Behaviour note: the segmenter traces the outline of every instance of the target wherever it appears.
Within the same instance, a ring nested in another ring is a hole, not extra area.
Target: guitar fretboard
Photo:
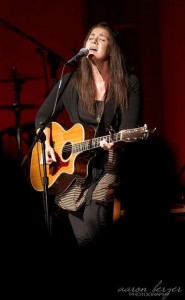
[[[77,143],[72,145],[72,153],[80,152],[89,150],[94,149],[100,147],[100,143],[104,138],[107,142],[112,143],[110,142],[115,142],[115,143],[120,141],[131,142],[142,140],[145,140],[148,136],[149,135],[148,126],[145,124],[143,127],[135,128],[127,130],[123,130],[117,133],[113,133],[109,135],[99,137],[83,141],[84,142]]]

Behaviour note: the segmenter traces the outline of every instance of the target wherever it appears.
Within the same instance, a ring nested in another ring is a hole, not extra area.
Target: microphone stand
[[[31,146],[27,154],[23,159],[21,163],[21,167],[23,167],[23,166],[27,160],[31,155],[31,153],[36,143],[39,142],[41,143],[42,152],[43,164],[43,176],[42,180],[43,188],[43,203],[44,207],[45,221],[49,235],[50,237],[52,233],[51,222],[51,221],[48,204],[48,180],[46,168],[46,162],[45,147],[45,143],[46,137],[44,133],[44,130],[49,122],[51,122],[52,116],[51,114],[46,121],[47,122],[42,122],[41,126],[38,133],[37,133]]]
[[[49,95],[50,90],[49,81],[48,82],[47,71],[45,57],[45,56],[44,52],[42,48],[37,48],[36,52],[41,56],[42,63],[43,65],[44,75],[46,87],[46,92],[44,96],[47,97],[48,93]]]
[[[59,92],[61,85],[61,81],[60,79],[59,87],[53,110],[45,122],[42,122],[39,130],[35,137],[33,142],[29,149],[27,154],[23,159],[21,163],[22,168],[24,164],[31,155],[33,149],[36,143],[40,141],[41,143],[42,148],[43,166],[43,177],[42,181],[43,187],[43,198],[45,214],[45,220],[49,235],[51,236],[52,232],[51,227],[51,221],[48,204],[48,180],[46,168],[46,164],[45,147],[45,143],[46,137],[44,133],[44,130],[49,123],[53,120],[54,112],[57,105]],[[63,87],[63,89],[61,93],[62,95],[69,82],[73,74],[74,70],[74,67],[71,73],[71,74]],[[66,64],[65,63],[63,70],[63,72],[66,65]],[[62,79],[62,74],[61,77]]]

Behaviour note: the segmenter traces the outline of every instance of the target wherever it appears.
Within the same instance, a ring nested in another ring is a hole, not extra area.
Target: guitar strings
[[[147,135],[148,131],[147,129],[146,131],[146,127],[138,127],[140,128],[136,128],[123,130],[117,133],[114,133],[114,140],[115,142],[125,140],[123,141],[131,142],[141,140],[143,140],[147,138],[147,136],[143,135],[146,133]],[[81,147],[80,148],[80,144],[85,150],[90,150],[85,148],[87,148],[87,146],[90,146],[90,149],[99,147],[101,145],[98,143],[104,139],[108,140],[110,142],[112,139],[112,135],[105,135],[107,136],[103,136],[92,139],[82,141],[75,143],[65,144],[63,148],[63,152],[69,152],[69,151],[73,152],[78,152]],[[123,140],[123,135],[127,133],[127,137],[124,139]],[[56,147],[55,150],[57,150],[61,149],[61,147]],[[79,150],[77,151],[71,151],[72,150]],[[130,137],[129,135],[130,133]],[[93,141],[94,139],[94,143]]]

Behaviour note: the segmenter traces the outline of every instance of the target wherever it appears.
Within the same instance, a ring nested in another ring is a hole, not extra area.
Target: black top
[[[83,110],[79,104],[80,99],[79,98],[76,89],[68,86],[68,82],[70,78],[71,73],[68,73],[63,76],[62,82],[58,81],[38,111],[35,120],[35,125],[36,129],[41,128],[41,123],[46,121],[51,114],[52,114],[52,119],[49,121],[53,121],[61,112],[65,108],[68,114],[72,124],[79,123],[83,125],[83,126],[87,125],[96,128],[98,124],[98,112],[95,117],[91,116],[88,112]],[[128,106],[128,110],[115,107],[115,103],[114,99],[111,99],[106,102],[101,122],[101,128],[98,134],[99,136],[107,134],[107,129],[111,125],[116,132],[117,132],[123,129],[134,128],[138,126],[138,120],[140,104],[140,90],[139,81],[137,76],[132,74],[129,78]],[[99,106],[103,104],[104,106],[104,101],[96,101],[97,112],[99,110]],[[57,102],[56,109],[54,110],[55,102]],[[54,111],[54,115],[52,112]]]

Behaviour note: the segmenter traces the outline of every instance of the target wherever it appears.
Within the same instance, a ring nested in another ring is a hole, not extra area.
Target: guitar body
[[[77,176],[84,177],[84,178],[88,176],[88,168],[90,161],[94,156],[94,153],[91,151],[86,151],[78,149],[78,151],[73,151],[73,145],[75,144],[80,147],[80,143],[81,143],[87,139],[92,139],[94,136],[94,128],[85,128],[80,124],[76,124],[68,130],[64,130],[62,126],[56,122],[52,122],[51,133],[51,142],[53,146],[56,156],[57,162],[50,165],[46,165],[46,170],[48,181],[48,187],[49,193],[64,192],[72,183]],[[40,142],[37,142],[34,147],[32,151],[31,161],[30,168],[30,175],[31,183],[34,189],[38,191],[43,191],[43,180],[44,172],[42,154],[42,146]]]

